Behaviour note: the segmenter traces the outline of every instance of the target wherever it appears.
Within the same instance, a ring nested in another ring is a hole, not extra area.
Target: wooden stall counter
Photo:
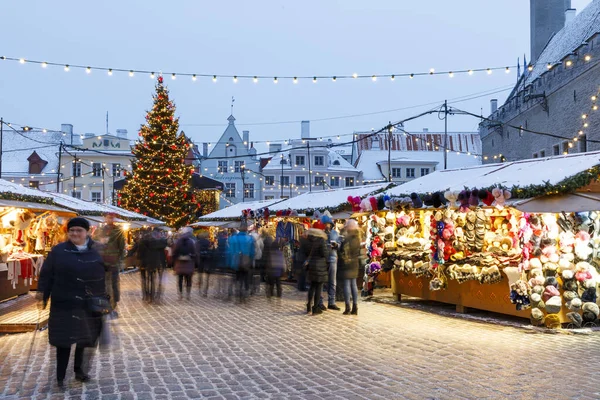
[[[455,280],[448,280],[448,286],[445,290],[431,291],[429,287],[430,278],[407,275],[399,271],[393,270],[391,282],[392,292],[400,302],[402,295],[456,305],[457,312],[466,312],[470,308],[530,319],[531,309],[516,311],[516,305],[510,302],[510,291],[508,285],[508,280],[505,275],[500,282],[493,284],[481,284],[477,281],[471,280],[460,284]],[[562,323],[568,323],[571,321],[566,317],[565,306],[558,315]]]

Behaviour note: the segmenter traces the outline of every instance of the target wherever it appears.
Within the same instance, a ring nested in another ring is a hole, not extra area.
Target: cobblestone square
[[[70,364],[64,393],[56,388],[54,375],[55,351],[48,344],[47,331],[37,332],[30,359],[28,373],[24,375],[33,333],[0,336],[0,398],[19,399],[298,399],[492,399],[511,398],[600,399],[600,369],[596,367],[600,352],[599,335],[544,334],[511,327],[447,317],[413,309],[369,302],[359,302],[359,316],[345,316],[333,310],[318,316],[305,315],[305,294],[285,285],[283,299],[270,299],[255,294],[247,303],[240,304],[217,297],[216,290],[225,283],[223,276],[213,276],[208,297],[201,297],[195,285],[191,300],[178,300],[173,276],[170,272],[165,275],[165,291],[162,304],[145,304],[141,298],[138,273],[123,275],[120,315],[114,326],[118,340],[108,350],[98,351],[92,361],[92,382],[84,384],[75,381]]]

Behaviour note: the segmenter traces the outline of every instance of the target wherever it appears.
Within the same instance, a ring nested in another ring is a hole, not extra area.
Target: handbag
[[[96,295],[92,295],[85,298],[85,307],[87,311],[93,314],[100,315],[106,315],[111,313],[112,309],[110,302],[110,296],[106,295],[94,296]]]

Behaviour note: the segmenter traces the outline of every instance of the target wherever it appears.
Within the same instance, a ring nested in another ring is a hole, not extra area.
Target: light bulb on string
[[[357,73],[353,73],[352,77],[355,79],[358,78],[358,74]]]
[[[332,79],[333,82],[336,82],[337,78],[336,76],[333,76]]]
[[[588,62],[591,60],[592,56],[588,54],[589,55],[585,55],[584,59],[587,63]]]
[[[474,71],[470,69],[469,71],[468,69],[468,75],[473,75],[474,73]]]
[[[313,77],[313,81],[312,79],[313,83],[317,83],[317,77]]]
[[[129,71],[129,76],[132,77],[134,76],[134,71],[132,70]]]
[[[25,63],[25,59],[24,58],[20,58],[19,61],[19,63],[24,64]]]
[[[65,65],[64,69],[67,73],[70,69],[70,68],[68,64],[66,65]]]
[[[276,77],[275,76],[273,80],[274,84],[277,84],[278,82],[278,78]]]
[[[453,78],[454,76],[454,74],[451,70],[449,73],[449,78]]]
[[[256,76],[253,77],[253,82],[256,83],[258,82],[258,77]]]
[[[47,64],[48,66],[47,62],[42,62],[41,67],[43,68],[47,68]]]
[[[215,75],[213,75],[212,81],[216,83],[217,81],[217,76]]]
[[[233,82],[236,83],[238,82],[238,80],[237,76],[234,76],[233,78]]]
[[[296,84],[298,83],[298,78],[296,77],[293,78],[293,83]]]
[[[394,81],[395,79],[395,75],[391,75],[390,79],[392,80],[390,81]]]
[[[91,68],[88,66],[86,69],[86,73],[89,74],[91,73]]]
[[[505,73],[508,73],[506,74],[510,73],[510,67],[506,67],[505,69]]]
[[[414,78],[414,74],[412,72],[409,76],[410,79],[413,79]]]
[[[155,77],[155,73],[153,72],[151,72],[150,77],[150,79],[154,79]]]
[[[487,74],[490,75],[492,74],[492,70],[489,68],[487,68]]]
[[[172,80],[175,80],[176,78],[176,74],[174,73],[173,72],[171,76]]]
[[[108,69],[108,75],[111,76],[113,75],[113,73],[112,69]]]
[[[372,76],[372,80],[373,82],[377,81],[377,76],[375,75]]]

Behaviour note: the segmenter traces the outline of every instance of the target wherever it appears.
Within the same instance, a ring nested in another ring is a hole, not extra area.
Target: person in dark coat
[[[357,221],[351,219],[347,221],[345,228],[345,234],[341,249],[342,259],[341,268],[338,272],[338,277],[343,283],[343,287],[345,307],[344,315],[352,314],[357,316],[357,307],[358,293],[356,281],[359,273],[359,259],[361,248],[360,234]],[[352,296],[352,309],[350,309],[350,296]]]
[[[207,296],[209,285],[209,278],[213,268],[212,264],[213,262],[212,245],[208,238],[208,232],[201,232],[198,236],[196,242],[196,252],[198,256],[198,276],[199,284],[198,284],[200,292],[205,298]]]
[[[140,262],[140,267],[142,282],[143,297],[145,301],[153,302],[156,298],[157,290],[156,286],[157,276],[164,266],[165,249],[167,246],[167,241],[156,228],[155,230],[146,232],[140,241],[137,251],[138,258]]]
[[[307,313],[312,311],[313,315],[322,313],[324,311],[318,306],[324,283],[328,282],[328,269],[327,262],[329,257],[330,247],[327,234],[324,231],[324,226],[319,220],[312,228],[307,231],[308,246],[306,256],[307,273],[310,284],[308,295],[307,309]]]
[[[185,279],[187,299],[190,299],[192,283],[192,277],[197,265],[197,258],[195,241],[193,238],[193,230],[189,227],[180,228],[179,237],[177,241],[173,252],[174,266],[174,271],[178,276],[178,291],[180,301],[183,295],[183,283]]]
[[[298,291],[307,291],[306,278],[306,268],[304,267],[304,263],[306,260],[309,249],[309,243],[307,237],[307,231],[303,230],[301,235],[298,240],[298,250],[294,254],[294,267],[296,271],[297,281],[297,287]]]
[[[105,277],[105,265],[100,254],[95,248],[94,243],[88,236],[89,222],[83,218],[72,218],[68,223],[68,240],[53,247],[42,266],[39,279],[39,291],[42,303],[40,307],[45,308],[50,298],[51,302],[48,324],[49,343],[56,348],[56,376],[58,386],[62,388],[70,356],[72,344],[76,344],[74,364],[75,379],[85,383],[91,379],[86,373],[84,349],[96,347],[102,327],[102,317],[91,313],[86,306],[86,299],[90,296],[106,296]]]
[[[263,242],[262,258],[265,273],[266,287],[266,294],[267,298],[272,298],[276,289],[276,294],[278,298],[282,297],[282,291],[281,280],[284,270],[283,260],[277,263],[275,259],[282,258],[275,255],[278,250],[278,247],[273,239],[265,229],[261,234]]]

